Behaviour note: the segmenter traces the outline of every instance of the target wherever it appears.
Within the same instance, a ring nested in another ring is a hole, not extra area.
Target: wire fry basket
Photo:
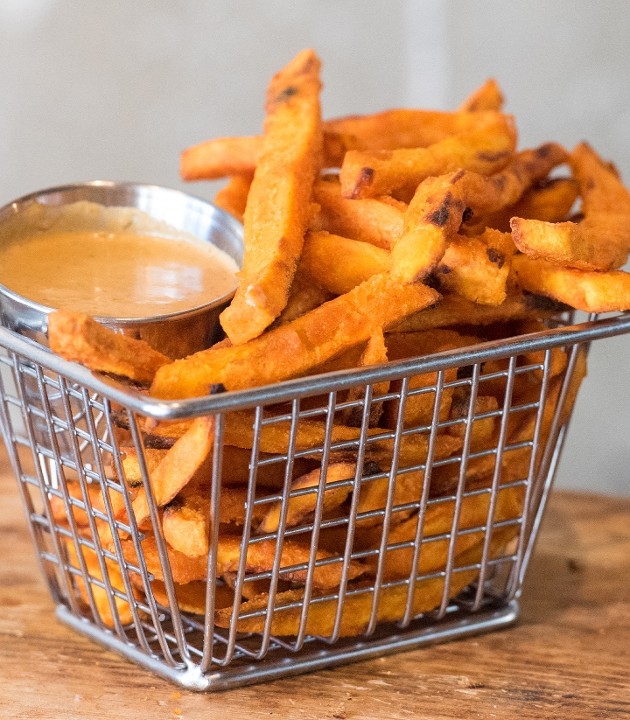
[[[177,402],[158,401],[97,376],[4,329],[0,329],[0,422],[23,502],[38,560],[62,622],[185,688],[210,691],[267,680],[495,629],[513,623],[518,615],[518,601],[591,341],[630,331],[630,314],[573,325],[562,324],[544,331],[375,367],[317,376],[259,389]],[[174,549],[166,519],[179,510],[178,500],[162,509],[156,502],[150,479],[155,462],[173,445],[174,437],[196,417],[213,417],[213,448],[197,488],[206,522],[206,552],[195,556],[195,537],[182,530],[176,538],[194,547]],[[148,517],[138,524],[132,503],[140,489],[146,493]],[[386,412],[391,421],[376,428],[373,418]],[[424,420],[409,412],[424,407]]]

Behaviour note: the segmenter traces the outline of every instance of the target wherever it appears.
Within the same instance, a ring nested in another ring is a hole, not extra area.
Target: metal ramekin
[[[243,252],[242,225],[229,214],[210,203],[181,191],[154,185],[105,181],[93,181],[41,190],[16,200],[0,209],[0,224],[20,213],[33,203],[59,206],[81,201],[89,201],[110,207],[129,207],[138,209],[156,220],[167,223],[176,229],[213,244],[233,258],[240,268]],[[97,320],[125,334],[144,339],[155,348],[173,358],[185,356],[210,345],[215,340],[219,330],[219,315],[234,293],[230,293],[192,310],[157,316],[127,319],[102,317]],[[3,325],[42,344],[47,345],[48,314],[54,309],[23,298],[0,284],[0,318]]]

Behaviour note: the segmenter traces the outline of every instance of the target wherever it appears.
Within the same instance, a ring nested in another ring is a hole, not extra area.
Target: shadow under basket
[[[158,401],[67,362],[29,340],[0,328],[0,424],[18,483],[37,556],[61,621],[140,665],[188,689],[210,691],[264,681],[501,628],[518,619],[518,601],[591,342],[630,331],[630,314],[573,324],[571,319],[543,331],[360,370],[342,371],[251,390],[182,401]],[[171,449],[204,429],[211,449],[190,480],[168,503],[158,503],[150,478]]]

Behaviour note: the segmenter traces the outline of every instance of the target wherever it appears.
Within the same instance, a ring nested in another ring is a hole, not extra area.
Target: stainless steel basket
[[[271,679],[503,627],[517,620],[519,595],[562,446],[580,368],[591,341],[630,331],[630,313],[612,318],[554,327],[541,332],[376,367],[317,376],[254,390],[178,402],[160,401],[126,390],[56,356],[32,342],[0,328],[0,423],[20,491],[39,563],[62,622],[187,689],[214,690]],[[186,420],[203,415],[214,415],[214,449],[207,487],[210,498],[209,553],[203,560],[203,614],[181,610],[176,597],[178,575],[162,533],[161,512],[150,489],[145,428],[154,422]],[[224,584],[216,581],[221,527],[222,481],[230,471],[225,445],[237,416],[250,435],[239,530],[240,553],[231,580],[233,599],[216,619]],[[121,449],[123,431],[126,447],[134,447],[150,511],[150,527],[141,531],[136,524]],[[412,427],[405,424],[404,404],[425,393],[433,404],[432,423]],[[272,540],[275,550],[269,567],[251,569],[246,560],[251,546]],[[320,480],[311,488],[291,488],[297,466],[321,465]],[[370,429],[371,410],[389,402],[397,418],[392,429]],[[296,524],[286,522],[292,499],[311,493],[313,512]],[[458,416],[441,417],[439,403],[445,392],[457,392],[467,400]],[[521,492],[520,510],[508,517],[499,515],[500,493],[511,488]],[[254,518],[273,505],[280,510],[277,531],[261,535]],[[504,397],[498,407],[480,409],[476,401],[490,383],[499,383]],[[352,459],[354,475],[326,485],[326,470],[341,459]],[[409,573],[392,578],[387,560],[394,553],[407,553]],[[282,548],[294,541],[308,548],[308,557],[288,565]],[[397,481],[418,476],[416,497],[397,500]],[[340,437],[335,429],[341,412],[351,411],[355,432]],[[509,429],[518,417],[530,417],[531,434],[513,439]],[[379,483],[384,492],[382,504],[365,508],[360,501]],[[525,381],[537,389],[533,400],[518,402],[513,390]],[[476,433],[486,420],[494,425],[493,443],[477,444]],[[445,433],[462,441],[455,452],[440,455],[439,442]],[[322,568],[334,571],[337,582],[323,589],[316,581]],[[522,473],[504,473],[510,453],[520,453]],[[342,490],[346,501],[329,510],[325,493]],[[469,503],[484,507],[482,521],[465,521]],[[262,586],[268,590],[254,605],[246,603],[247,589]],[[429,517],[446,513],[448,527],[429,531]],[[485,483],[470,482],[476,463],[486,466]],[[554,366],[555,348],[565,349],[567,361],[559,373]],[[396,539],[402,517],[414,529],[411,537]],[[353,581],[351,569],[356,563],[370,566],[370,572]],[[377,535],[371,546],[358,542],[366,525]],[[460,543],[473,536],[477,554],[460,553]],[[439,547],[443,562],[429,567],[423,560]],[[433,383],[418,387],[412,378],[434,372]],[[281,618],[294,618],[290,636],[279,630]],[[351,618],[357,621],[356,636],[344,637]],[[318,431],[305,446],[302,434],[314,426]],[[263,480],[269,474],[279,479],[274,490]],[[146,537],[154,537],[153,555],[148,557]],[[95,503],[93,489],[99,490],[103,502]],[[379,463],[369,463],[378,449]],[[415,456],[408,448],[423,447]]]

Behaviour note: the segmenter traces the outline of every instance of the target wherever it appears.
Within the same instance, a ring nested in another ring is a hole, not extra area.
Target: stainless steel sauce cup
[[[178,190],[152,185],[103,181],[94,181],[42,190],[20,198],[0,209],[0,226],[25,211],[34,203],[50,206],[62,206],[81,201],[88,201],[108,207],[126,207],[140,210],[154,220],[166,223],[176,229],[213,244],[234,259],[240,268],[243,253],[242,228],[239,222],[226,212],[208,202]],[[230,293],[191,310],[164,315],[129,319],[105,317],[96,319],[121,333],[144,339],[156,349],[173,358],[182,357],[209,346],[217,337],[219,330],[219,314],[232,297]],[[26,299],[0,284],[0,320],[5,327],[47,346],[48,314],[54,309]]]

